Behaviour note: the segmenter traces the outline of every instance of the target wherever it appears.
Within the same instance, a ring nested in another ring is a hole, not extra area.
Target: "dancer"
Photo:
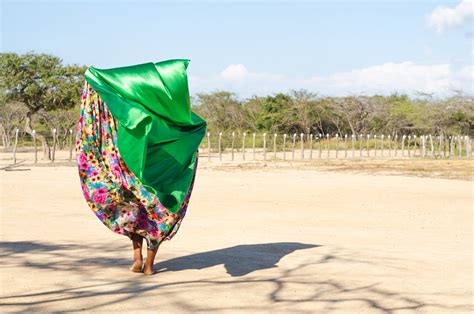
[[[191,110],[186,70],[189,60],[168,60],[163,62],[142,64],[110,69],[98,69],[91,66],[85,73],[85,82],[76,136],[76,157],[82,191],[89,206],[102,223],[116,233],[128,236],[132,240],[134,260],[130,270],[150,275],[154,274],[153,265],[158,248],[163,241],[171,239],[177,232],[185,215],[195,179],[198,160],[198,147],[206,131],[206,122]],[[147,258],[143,264],[142,252],[143,238],[147,246]]]

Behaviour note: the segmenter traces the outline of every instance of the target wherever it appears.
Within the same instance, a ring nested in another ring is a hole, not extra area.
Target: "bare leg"
[[[143,259],[142,254],[142,249],[143,237],[139,235],[134,233],[133,235],[132,233],[132,239],[134,254],[134,261],[130,269],[133,272],[142,272]]]
[[[158,250],[159,245],[157,248],[153,250],[151,249],[147,249],[147,257],[145,263],[145,265],[143,271],[145,275],[152,275],[155,273],[153,269],[154,260]]]

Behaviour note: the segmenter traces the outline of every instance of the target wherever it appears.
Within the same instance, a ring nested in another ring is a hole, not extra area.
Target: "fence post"
[[[313,143],[313,134],[310,134],[310,153],[309,158],[312,159]]]
[[[437,137],[439,141],[439,136],[434,135],[433,137],[432,135],[431,139],[433,143],[433,154],[432,152],[433,157],[440,156],[439,149],[436,148],[437,144],[436,146],[436,139]],[[438,155],[437,156],[436,151],[438,151]],[[433,138],[434,137],[434,140]]]
[[[339,138],[339,134],[336,133],[336,137],[335,135],[336,141],[336,160],[338,157],[338,148]]]
[[[353,134],[351,135],[352,149],[352,158],[355,158],[355,134]]]
[[[407,148],[408,153],[408,157],[411,157],[410,142],[411,144],[411,135],[408,135]]]
[[[469,143],[468,136],[464,136],[466,151],[466,158],[470,157],[469,156]]]
[[[405,153],[404,148],[404,146],[406,135],[403,135],[402,138],[401,149],[402,153],[402,157],[404,157]]]
[[[296,137],[296,133],[293,134],[292,150],[292,158],[294,161],[295,157],[295,147]]]
[[[429,136],[425,135],[425,156],[426,158],[429,154],[428,153],[428,144]]]
[[[317,158],[321,159],[322,155],[322,148],[321,143],[322,135],[323,134],[319,133],[318,144],[319,142],[319,157]]]
[[[277,133],[274,133],[273,145],[273,149],[275,161],[277,159],[276,146]]]
[[[471,157],[472,155],[471,139],[467,134],[466,136],[466,157]]]
[[[456,157],[456,151],[457,151],[459,146],[458,143],[458,136],[455,136],[454,138],[453,149],[454,149],[453,153],[453,157]]]
[[[268,134],[264,133],[263,134],[263,158],[265,162],[266,159],[266,135]]]
[[[421,144],[419,145],[422,145],[422,156],[423,158],[426,157],[426,135],[422,135],[421,138]]]
[[[34,153],[35,159],[34,163],[36,164],[37,162],[37,152],[36,135],[36,131],[34,130],[32,130],[33,143],[34,147]]]
[[[210,132],[207,132],[207,136],[208,148],[208,161],[210,161],[211,155],[211,147],[210,136]]]
[[[418,137],[418,151],[420,154],[420,158],[421,156],[421,135],[416,137],[417,139]]]
[[[368,134],[367,137],[366,145],[367,153],[367,157],[370,157],[370,153],[369,144],[370,134]]]
[[[253,146],[252,144],[253,152],[253,159],[254,161],[256,156],[255,145],[256,133],[253,133]]]
[[[445,139],[447,139],[448,145],[448,158],[451,158],[451,136],[449,136]],[[446,142],[446,140],[444,145],[446,146]],[[446,151],[446,147],[444,148]]]
[[[447,157],[446,146],[446,138],[444,134],[444,133],[440,136],[442,136],[442,145],[443,155],[445,159]]]
[[[17,127],[15,130],[15,141],[13,153],[13,163],[16,164],[16,154],[17,150],[18,138],[19,129]]]
[[[469,157],[472,157],[472,145],[470,136],[467,136],[469,151]]]
[[[347,159],[347,139],[348,135],[346,134],[345,133],[344,139],[345,155],[345,157],[343,158]]]
[[[468,153],[467,157],[472,157],[472,146],[470,136],[466,136],[467,140]]]
[[[377,136],[375,133],[374,138],[374,156],[377,157]]]
[[[235,136],[235,132],[232,132],[232,136],[231,151],[231,160],[234,161],[234,150]]]
[[[396,134],[395,137],[395,148],[394,146],[395,152],[395,157],[397,157],[398,151],[398,134]]]
[[[428,155],[428,145],[429,137],[428,135],[424,135],[424,147],[425,145],[424,150],[425,150],[424,155],[426,157],[428,157],[429,153]]]
[[[449,152],[449,158],[451,158],[453,154],[453,136],[449,136],[449,144],[448,148]]]
[[[243,132],[242,148],[242,157],[245,162],[245,142],[246,132]]]
[[[462,145],[461,136],[458,136],[457,139],[458,139],[458,143],[459,157],[462,158]]]
[[[391,136],[389,133],[388,138],[388,157],[391,158]]]
[[[287,134],[285,133],[283,137],[283,160],[286,160],[286,142]]]
[[[67,136],[69,132],[69,131],[70,130],[66,129],[64,134],[64,138],[62,146],[63,149],[67,149]]]
[[[384,158],[384,136],[382,133],[381,138],[381,157]]]
[[[420,138],[420,151],[421,157],[425,158],[425,135],[421,135]]]
[[[433,141],[432,136],[433,135],[429,134],[430,142],[431,151],[431,155],[434,159],[435,156],[434,155],[434,145]]]
[[[70,136],[70,140],[69,157],[69,161],[73,160],[72,159],[73,141],[74,143],[73,134],[73,129],[69,129]]]
[[[300,134],[301,144],[301,159],[304,159],[304,133],[302,133]]]
[[[326,134],[326,140],[327,138],[326,142],[327,158],[329,158],[329,142],[330,138],[329,137],[329,133]]]
[[[222,161],[222,148],[221,144],[222,134],[224,133],[220,132],[219,131],[218,143],[218,147],[219,161]]]
[[[464,142],[464,146],[466,151],[466,158],[467,156],[468,150],[466,136],[461,136],[461,140],[465,141]]]
[[[423,135],[420,135],[419,140],[419,149],[420,157],[424,156],[422,154],[422,139]]]
[[[362,143],[364,136],[363,138],[363,134],[360,134],[359,137],[359,148],[360,158],[362,158]]]
[[[55,161],[55,157],[56,141],[56,133],[57,131],[54,127],[53,132],[53,146],[51,162],[53,163]]]
[[[440,158],[441,156],[441,135],[439,135],[437,136],[438,140],[438,144],[436,145],[437,149],[437,153]]]

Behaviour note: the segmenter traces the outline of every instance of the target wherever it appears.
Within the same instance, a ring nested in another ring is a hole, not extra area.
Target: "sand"
[[[156,275],[149,277],[128,271],[133,258],[129,238],[112,233],[95,218],[82,196],[76,167],[71,166],[29,166],[27,171],[0,171],[1,189],[1,285],[0,312],[30,312],[85,311],[110,312],[204,312],[233,313],[240,312],[407,313],[416,311],[426,313],[467,313],[473,311],[473,181],[464,179],[380,174],[374,175],[370,168],[363,172],[337,171],[314,167],[266,167],[260,164],[242,169],[234,165],[215,166],[202,161],[188,212],[176,236],[161,246],[157,256]]]

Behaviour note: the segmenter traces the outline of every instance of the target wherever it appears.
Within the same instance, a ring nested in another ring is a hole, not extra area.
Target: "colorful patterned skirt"
[[[187,193],[177,212],[170,212],[160,201],[156,195],[148,191],[137,176],[126,166],[120,155],[117,144],[117,121],[94,89],[87,82],[83,90],[79,121],[77,125],[76,146],[77,165],[83,194],[90,208],[100,221],[113,232],[131,237],[133,233],[143,236],[149,249],[156,249],[162,241],[171,239],[177,232],[186,213],[195,178],[197,165],[197,153],[192,180]]]

